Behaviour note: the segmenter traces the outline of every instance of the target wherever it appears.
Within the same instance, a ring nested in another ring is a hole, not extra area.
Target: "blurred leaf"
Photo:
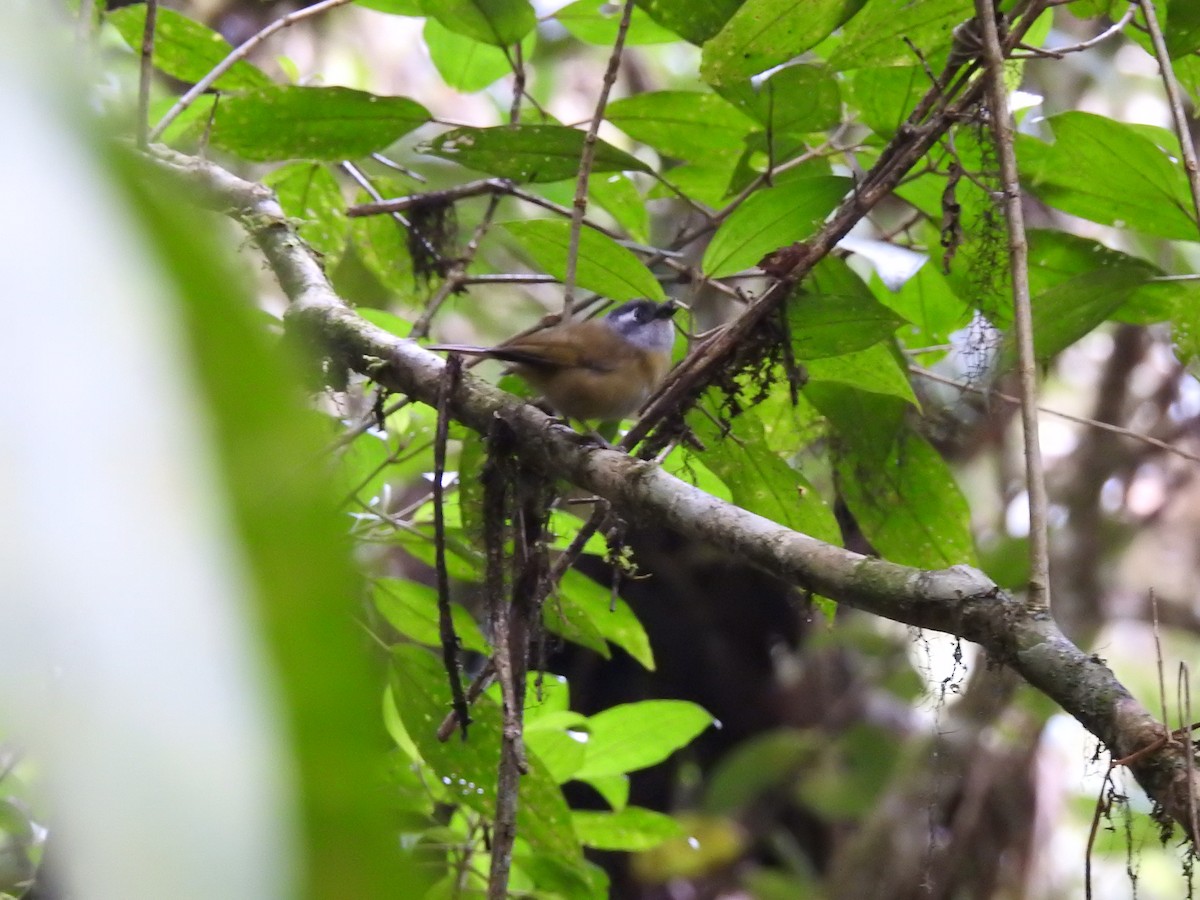
[[[811,236],[852,186],[851,179],[839,176],[818,176],[798,180],[753,193],[718,229],[704,255],[701,269],[710,277],[720,277],[734,274],[757,265],[764,255],[776,249]]]
[[[1098,115],[1074,111],[1051,116],[1046,121],[1054,132],[1054,144],[1047,144],[1027,136],[1019,136],[1017,149],[1024,180],[1041,200],[1058,209],[1094,221],[1171,239],[1196,240],[1198,224],[1192,219],[1190,194],[1184,174],[1165,149],[1175,141],[1167,131],[1158,143],[1146,136],[1148,131]]]
[[[756,126],[754,121],[722,97],[710,92],[692,91],[661,91],[638,94],[614,101],[606,107],[605,118],[630,136],[667,156],[690,161],[704,159],[712,153],[727,151],[731,155],[740,152],[746,137]]]
[[[415,642],[434,647],[441,647],[437,589],[405,578],[381,578],[376,580],[372,593],[376,608],[392,627]],[[486,655],[490,653],[490,647],[471,614],[459,604],[451,603],[451,616],[455,631],[464,649]]]
[[[577,0],[556,11],[553,17],[578,39],[593,44],[612,46],[616,38],[622,10],[621,4],[607,0]],[[634,7],[625,40],[626,45],[633,46],[674,42],[679,39],[675,33],[658,25],[643,10]]]
[[[355,0],[356,5],[366,8],[387,13],[415,17],[425,16],[425,6],[431,0]]]
[[[701,77],[710,84],[717,85],[754,75],[798,56],[823,40],[858,10],[863,0],[809,0],[803,4],[790,0],[747,0],[737,10],[719,33],[704,45],[701,66]]]
[[[512,65],[505,49],[464,36],[448,29],[435,18],[430,18],[426,22],[423,32],[424,39],[435,67],[448,85],[460,91],[471,93],[479,91],[512,72]],[[522,42],[522,55],[524,59],[532,58],[537,34],[531,31]]]
[[[622,851],[636,851],[650,849],[671,838],[685,834],[679,822],[670,816],[640,807],[627,807],[617,812],[572,811],[572,818],[576,832],[582,844],[599,850]]]
[[[917,61],[905,38],[917,47],[936,70],[951,45],[953,28],[974,16],[973,0],[923,0],[919,4],[906,0],[870,0],[858,15],[851,19],[842,30],[842,40],[828,62],[834,69],[845,70],[869,67],[910,66]]]
[[[703,806],[706,812],[735,816],[752,808],[763,795],[785,789],[815,757],[821,745],[821,739],[797,729],[780,729],[755,736],[743,741],[722,758],[707,781]]]
[[[350,235],[363,266],[385,287],[404,300],[413,303],[416,287],[408,245],[409,231],[390,215],[357,217],[350,220]]]
[[[487,128],[462,127],[440,135],[421,150],[485,173],[521,182],[553,182],[575,177],[584,148],[585,136],[584,131],[557,125],[510,125]],[[603,141],[597,141],[592,172],[629,171],[651,171],[644,163]]]
[[[348,238],[348,220],[345,214],[345,203],[336,180],[330,171],[323,165],[315,163],[294,163],[279,167],[265,176],[263,183],[274,190],[286,215],[299,221],[298,230],[301,237],[312,247],[325,257],[328,264],[334,265],[344,249]]]
[[[603,234],[589,228],[582,228],[579,235],[576,277],[576,286],[619,301],[641,298],[665,301],[666,297],[658,281],[633,253]],[[518,242],[521,252],[533,259],[541,269],[562,281],[565,277],[571,226],[568,221],[539,219],[506,223],[504,227]]]
[[[146,239],[182,292],[178,307],[194,359],[199,387],[207,400],[236,526],[259,594],[259,612],[284,705],[281,710],[291,734],[300,784],[307,848],[305,882],[311,896],[401,897],[409,894],[386,823],[384,798],[378,781],[377,712],[371,699],[375,692],[362,641],[346,604],[360,589],[329,485],[316,476],[311,462],[320,456],[323,437],[278,353],[266,348],[251,306],[230,289],[241,281],[188,196],[144,160],[128,157],[119,168],[120,178],[145,226]]]
[[[590,717],[586,761],[575,777],[581,779],[631,772],[659,763],[690,742],[713,722],[712,716],[693,702],[671,700],[649,700],[610,707]]]
[[[423,13],[436,20],[447,29],[472,39],[498,46],[510,45],[522,41],[536,26],[536,17],[533,9],[527,0],[423,0]]]
[[[448,787],[452,799],[488,818],[494,816],[497,798],[496,787],[500,756],[502,723],[500,710],[487,695],[480,696],[472,706],[468,741],[455,737],[444,742],[437,740],[436,729],[452,705],[446,674],[437,658],[425,648],[410,645],[394,647],[391,681],[396,706],[404,725],[425,760]],[[517,824],[518,834],[534,848],[557,855],[570,864],[578,864],[582,856],[572,828],[569,810],[553,778],[535,754],[527,753],[528,770],[520,779]]]
[[[840,735],[829,752],[819,755],[817,765],[807,765],[798,787],[798,793],[804,803],[825,819],[859,818],[868,814],[877,804],[899,757],[895,752],[881,753],[881,749],[894,743],[896,737],[881,727],[857,724]]]
[[[157,11],[152,62],[160,71],[186,82],[198,82],[230,54],[233,48],[220,34],[178,12],[161,6]],[[140,3],[108,12],[106,20],[113,25],[134,52],[140,55],[146,15],[146,4]],[[271,87],[273,81],[258,68],[245,60],[239,60],[214,83],[214,87],[226,91]]]
[[[422,106],[409,98],[379,96],[342,87],[299,87],[289,86],[227,96],[219,103],[212,134],[214,144],[250,160],[259,161],[299,158],[336,161],[364,156],[384,149],[401,137],[429,120],[431,114]]]

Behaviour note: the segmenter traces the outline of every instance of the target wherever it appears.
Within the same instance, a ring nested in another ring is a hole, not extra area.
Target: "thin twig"
[[[1192,706],[1190,688],[1190,672],[1186,662],[1180,661],[1177,680],[1177,706],[1180,710],[1182,722],[1192,722]],[[1181,725],[1182,738],[1185,745],[1183,755],[1188,783],[1192,783],[1194,774],[1194,757],[1193,742],[1190,735]],[[1192,834],[1197,834],[1197,806],[1194,792],[1189,792],[1188,801],[1189,816]]]
[[[580,236],[587,205],[588,185],[595,155],[599,128],[603,120],[610,92],[615,83],[634,5],[634,0],[625,0],[616,38],[609,58],[595,112],[585,136],[573,205],[564,281],[563,318],[569,321],[573,312],[575,283]]]
[[[153,53],[155,40],[158,5],[157,0],[147,0],[142,40],[138,93],[137,130],[137,145],[144,149],[149,143],[148,129],[149,101],[153,63]]]
[[[1200,166],[1194,146],[1181,92],[1152,0],[1139,0],[1158,63],[1171,110],[1174,128],[1180,143],[1182,156],[1193,202],[1194,222],[1200,224]]]
[[[1029,510],[1030,566],[1027,601],[1031,609],[1049,609],[1050,599],[1048,537],[1048,500],[1037,425],[1037,376],[1032,327],[1031,298],[1028,273],[1028,245],[1025,233],[1021,193],[1014,144],[1015,139],[1004,79],[1004,52],[997,27],[993,0],[975,0],[976,15],[983,40],[983,59],[995,145],[998,158],[1008,236],[1021,403]]]
[[[1123,436],[1156,448],[1165,452],[1193,462],[1200,463],[1200,456],[1174,446],[1163,441],[1128,429],[1092,418],[1079,416],[1038,405],[1039,412],[1089,427]],[[960,390],[1017,405],[1022,401],[1018,398],[1012,395],[986,388],[964,383],[916,366],[910,366],[909,371],[923,378],[956,388]]]
[[[1078,43],[1066,46],[1052,48],[1052,53],[1059,57],[1069,54],[1084,51],[1101,43],[1121,32],[1131,22],[1136,10],[1136,0],[1130,0],[1130,4],[1121,18],[1110,27],[1094,37]]]
[[[262,42],[277,32],[298,22],[339,6],[345,5],[352,0],[323,0],[313,5],[288,14],[271,23],[237,47],[180,98],[149,133],[149,141],[157,140],[168,126],[199,97],[204,93],[234,65],[245,57]]]

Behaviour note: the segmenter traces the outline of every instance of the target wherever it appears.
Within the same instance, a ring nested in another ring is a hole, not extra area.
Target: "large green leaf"
[[[536,15],[528,0],[423,0],[424,14],[436,20],[447,29],[477,41],[502,46],[514,44],[523,40],[536,26]]]
[[[862,350],[891,336],[904,321],[901,317],[875,299],[869,290],[843,261],[826,260],[819,265],[810,282],[814,292],[798,292],[788,302],[788,316],[796,358],[804,360],[813,360]]]
[[[391,675],[392,695],[405,729],[425,761],[445,783],[455,801],[487,817],[494,816],[497,798],[497,782],[503,726],[499,706],[484,694],[472,706],[468,737],[465,741],[456,736],[444,742],[437,739],[436,729],[452,705],[447,677],[439,659],[425,648],[408,645],[394,648]],[[582,856],[573,830],[569,810],[554,779],[537,756],[527,752],[528,768],[520,780],[517,820],[518,834],[534,848],[559,855],[563,860],[578,865]]]
[[[666,300],[665,295],[658,281],[633,253],[605,235],[585,227],[579,234],[576,283],[580,287],[619,301],[645,297],[659,301]],[[531,258],[545,271],[561,280],[565,278],[571,225],[566,221],[542,219],[507,223],[504,227],[518,242],[522,252]]]
[[[706,448],[699,456],[706,466],[721,478],[732,493],[732,503],[795,530],[827,542],[840,543],[840,531],[831,509],[804,476],[768,447],[761,424],[751,411],[731,419],[727,431],[700,412],[689,416],[688,422]]]
[[[1147,136],[1147,131],[1091,113],[1067,112],[1047,119],[1056,137],[1052,146],[1027,136],[1019,136],[1017,149],[1023,176],[1040,199],[1063,211],[1104,224],[1127,228],[1166,238],[1189,240],[1200,240],[1200,226],[1192,219],[1190,194],[1182,168],[1167,153],[1175,139],[1164,131],[1158,143]]]
[[[439,647],[441,642],[437,591],[433,587],[406,579],[382,578],[376,581],[372,593],[376,608],[392,627],[410,639],[428,646]],[[484,654],[490,653],[490,648],[474,619],[461,605],[454,603],[451,607],[451,616],[456,634],[465,649]]]
[[[547,606],[557,604],[562,600],[569,603],[576,614],[582,614],[604,639],[620,647],[648,670],[654,670],[655,664],[649,639],[641,623],[624,600],[618,596],[614,604],[610,588],[599,584],[573,568],[565,574],[561,582],[560,596],[547,599]]]
[[[661,91],[638,94],[612,102],[606,109],[606,118],[633,138],[652,147],[667,156],[689,161],[702,160],[715,152],[740,153],[747,135],[756,127],[754,121],[723,98],[710,92],[692,91]]]
[[[440,135],[421,150],[486,173],[520,182],[552,182],[574,177],[578,172],[585,142],[585,133],[577,129],[555,125],[511,125],[488,128],[462,127]],[[592,172],[629,171],[651,171],[647,165],[604,141],[597,141]]]
[[[818,176],[810,178],[802,178],[753,194],[720,226],[705,252],[701,268],[710,277],[728,276],[755,266],[767,253],[810,236],[836,206],[853,184],[849,178],[838,176]]]
[[[953,28],[974,16],[974,0],[870,0],[860,13],[848,22],[842,32],[842,40],[828,61],[834,68],[844,70],[875,66],[910,66],[919,61],[905,39],[917,47],[936,66],[950,48]]]
[[[1033,298],[1032,305],[1035,354],[1040,363],[1044,363],[1104,322],[1156,273],[1152,266],[1134,259],[1122,264],[1097,268],[1058,284]],[[1015,351],[1009,341],[1005,343],[999,364],[1001,369],[1006,369],[1015,363]]]
[[[469,93],[479,91],[512,72],[511,52],[490,43],[483,42],[448,29],[437,19],[431,18],[426,21],[423,35],[431,60],[446,83],[457,90]],[[522,43],[522,58],[529,59],[533,52],[537,33],[531,32]]]
[[[232,47],[220,34],[172,9],[161,7],[157,10],[154,47],[152,61],[155,67],[171,76],[187,82],[197,82],[232,52]],[[107,19],[135,52],[140,52],[146,16],[146,4],[138,4],[109,12]],[[258,68],[244,60],[239,60],[213,84],[221,90],[240,90],[266,87],[272,84],[271,79]]]
[[[801,3],[790,0],[747,0],[728,21],[720,32],[704,45],[700,74],[709,84],[716,85],[746,78],[794,58],[824,40],[862,5],[862,0],[811,0]]]
[[[583,767],[575,774],[579,779],[632,772],[659,763],[690,742],[713,722],[712,716],[696,704],[678,700],[649,700],[610,707],[590,717],[588,723],[587,757]]]
[[[750,81],[726,83],[719,88],[720,94],[777,135],[790,133],[809,134],[837,125],[841,120],[841,97],[837,79],[827,67],[817,65],[800,64],[783,67],[759,84],[752,85]]]
[[[341,87],[278,87],[224,97],[218,107],[212,134],[213,144],[252,160],[276,160],[302,158],[333,161],[364,156],[385,148],[403,135],[429,121],[430,113],[422,106],[409,98],[380,96]]]
[[[968,506],[947,464],[925,439],[904,427],[904,401],[831,382],[807,384],[804,395],[829,419],[837,452],[834,463],[841,495],[866,538],[882,557],[898,563],[924,568],[939,568],[975,561]]]
[[[852,100],[859,113],[861,120],[877,134],[890,139],[905,120],[921,98],[930,88],[929,77],[920,65],[860,68],[849,81]]]
[[[810,382],[836,382],[849,385],[864,391],[892,396],[919,405],[906,373],[898,360],[892,346],[885,343],[877,343],[862,350],[845,354],[806,361],[805,366]]]
[[[636,0],[638,7],[643,10],[656,22],[693,44],[700,45],[720,31],[744,0]]]

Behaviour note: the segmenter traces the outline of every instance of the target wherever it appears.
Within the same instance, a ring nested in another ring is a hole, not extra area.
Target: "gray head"
[[[609,312],[604,319],[615,331],[627,340],[645,349],[664,352],[670,350],[674,342],[674,331],[670,320],[678,308],[673,301],[659,304],[647,299],[630,300]]]

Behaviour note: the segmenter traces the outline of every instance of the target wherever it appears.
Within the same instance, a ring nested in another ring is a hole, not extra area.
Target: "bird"
[[[492,347],[451,344],[434,344],[425,349],[459,353],[509,362],[509,369],[540,392],[550,407],[566,418],[579,420],[617,421],[628,417],[640,409],[663,380],[670,368],[674,334],[671,318],[679,307],[671,300],[660,304],[646,298],[627,301],[602,317],[563,323],[530,334],[518,336]]]

